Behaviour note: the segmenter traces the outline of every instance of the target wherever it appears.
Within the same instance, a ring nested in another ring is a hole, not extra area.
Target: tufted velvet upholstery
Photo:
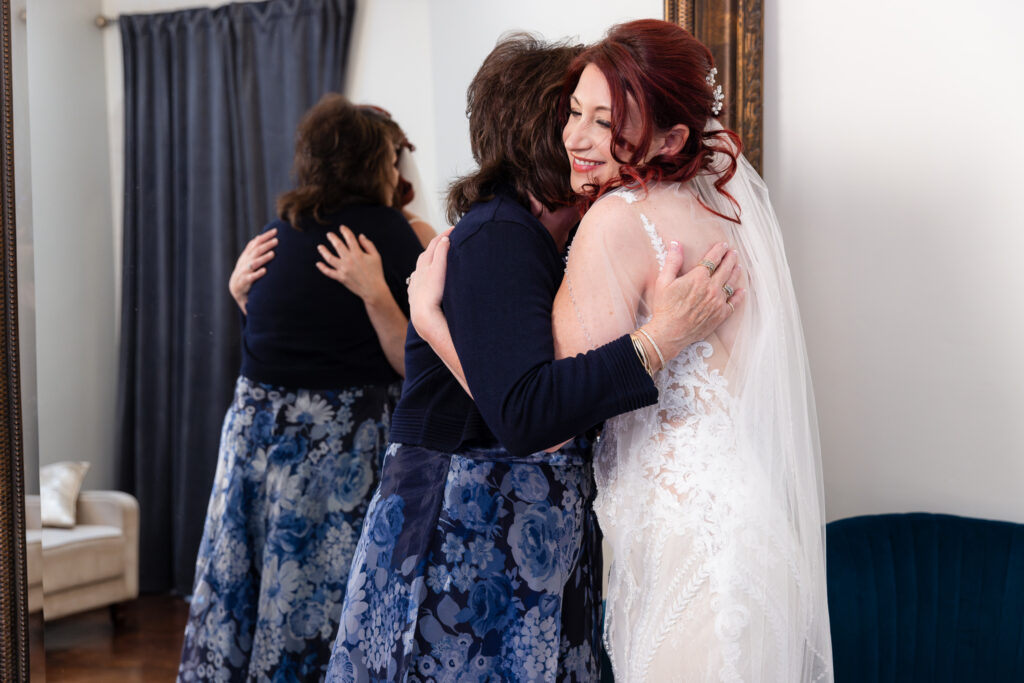
[[[835,683],[926,683],[1024,682],[1024,525],[943,515],[915,513],[857,517],[835,521],[827,525],[828,594],[836,676]]]

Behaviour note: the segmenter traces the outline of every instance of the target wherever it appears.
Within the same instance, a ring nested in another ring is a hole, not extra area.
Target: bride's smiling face
[[[612,101],[608,83],[602,72],[593,64],[588,64],[582,72],[576,87],[570,98],[569,117],[563,131],[563,139],[571,166],[571,187],[579,194],[587,184],[599,186],[610,180],[618,177],[621,165],[612,154]],[[622,136],[628,141],[639,139],[640,123],[636,103],[630,100]],[[620,159],[628,157],[628,151],[619,150]]]

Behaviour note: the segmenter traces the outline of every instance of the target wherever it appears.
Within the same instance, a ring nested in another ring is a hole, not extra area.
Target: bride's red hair
[[[585,67],[590,63],[599,69],[607,80],[612,100],[612,155],[621,165],[619,176],[598,187],[590,184],[580,196],[581,208],[585,210],[602,194],[619,185],[644,187],[653,182],[686,182],[701,173],[716,174],[715,188],[737,205],[724,187],[736,172],[741,143],[738,134],[728,129],[704,131],[708,120],[717,116],[712,110],[716,102],[713,89],[706,79],[714,64],[709,49],[681,27],[668,22],[650,19],[614,25],[603,40],[589,47],[571,63],[563,93],[563,111],[568,113],[570,97]],[[656,156],[644,164],[643,158],[656,133],[666,131],[679,123],[689,128],[689,137],[679,154]],[[636,103],[641,123],[639,140],[632,144],[622,136],[630,100]],[[717,215],[738,223],[738,216]]]

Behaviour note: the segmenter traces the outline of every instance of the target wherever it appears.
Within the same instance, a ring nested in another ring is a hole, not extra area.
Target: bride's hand
[[[408,292],[410,311],[410,319],[418,334],[434,347],[440,338],[449,334],[446,320],[441,305],[445,282],[450,228],[431,240],[424,252],[418,257],[416,269],[410,277]]]
[[[682,248],[673,241],[654,289],[652,319],[642,327],[652,336],[667,361],[691,344],[704,339],[727,319],[743,301],[747,291],[738,287],[742,279],[736,253],[725,243],[716,244],[705,255],[700,263],[681,277],[679,271],[683,262]],[[713,270],[706,266],[705,262],[715,265]]]

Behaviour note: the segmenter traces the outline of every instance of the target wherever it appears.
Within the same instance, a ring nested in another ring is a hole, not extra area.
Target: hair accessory
[[[708,73],[705,80],[711,89],[715,101],[711,107],[711,111],[714,116],[718,116],[723,108],[724,95],[723,90],[721,85],[716,85],[716,76],[718,72],[717,67],[712,67]]]

